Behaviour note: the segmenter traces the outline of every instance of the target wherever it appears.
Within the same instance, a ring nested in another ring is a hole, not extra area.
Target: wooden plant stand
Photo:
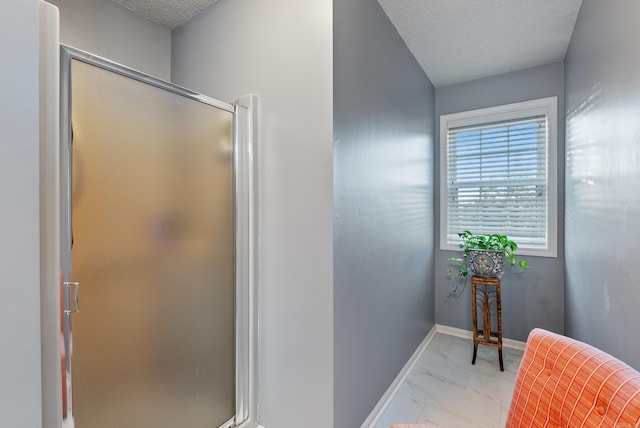
[[[497,347],[498,351],[500,370],[504,372],[502,349],[502,324],[501,305],[500,282],[500,278],[491,278],[476,276],[472,276],[472,301],[473,335],[474,348],[472,364],[475,364],[478,346],[479,344]],[[478,305],[480,306],[481,312],[481,329],[478,328]],[[494,309],[495,317],[497,324],[492,326],[492,309]]]

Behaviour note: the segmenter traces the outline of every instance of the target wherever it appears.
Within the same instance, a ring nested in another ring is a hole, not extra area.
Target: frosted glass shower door
[[[71,121],[72,125],[71,172],[71,280],[79,283],[80,311],[66,318],[72,333],[71,350],[72,417],[76,428],[219,427],[235,416],[234,294],[234,246],[233,113],[75,59],[71,63]]]

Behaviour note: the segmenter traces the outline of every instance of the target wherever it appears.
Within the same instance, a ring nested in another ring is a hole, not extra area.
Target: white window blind
[[[452,249],[459,240],[458,233],[468,229],[476,234],[500,233],[508,236],[519,244],[520,250],[527,249],[530,254],[555,255],[555,239],[549,239],[555,232],[555,203],[555,179],[551,180],[550,168],[555,166],[555,158],[550,157],[550,127],[550,115],[543,109],[525,108],[520,112],[508,110],[507,114],[482,114],[475,118],[454,116],[453,120],[441,120],[441,130],[443,134],[444,164],[441,188],[441,224],[441,233],[445,239],[442,249]]]

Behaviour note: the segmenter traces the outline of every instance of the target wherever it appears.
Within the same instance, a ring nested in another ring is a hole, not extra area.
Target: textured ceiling
[[[558,61],[564,58],[582,0],[378,0],[409,48],[433,83],[437,87],[527,68]],[[170,29],[178,27],[219,0],[112,0],[149,20]]]
[[[378,0],[411,51],[436,87],[447,85],[550,63],[564,58],[582,0]]]
[[[183,24],[205,9],[219,1],[220,0],[113,0],[113,1],[138,14],[148,20],[158,24],[166,28],[172,29]]]

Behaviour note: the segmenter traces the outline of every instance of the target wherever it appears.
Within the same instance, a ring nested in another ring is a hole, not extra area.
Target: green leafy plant
[[[519,246],[505,235],[496,234],[486,235],[476,235],[466,229],[465,231],[458,234],[463,242],[458,246],[462,252],[462,257],[453,257],[449,259],[457,265],[458,269],[458,273],[457,278],[453,278],[451,270],[449,270],[449,277],[454,280],[461,278],[465,279],[464,284],[466,287],[466,281],[468,274],[467,257],[471,250],[492,250],[502,252],[507,263],[514,268],[523,270],[530,269],[526,260],[518,260],[515,254]],[[453,296],[460,296],[457,292],[458,288],[455,284],[448,295]],[[462,294],[463,288],[460,294]]]

